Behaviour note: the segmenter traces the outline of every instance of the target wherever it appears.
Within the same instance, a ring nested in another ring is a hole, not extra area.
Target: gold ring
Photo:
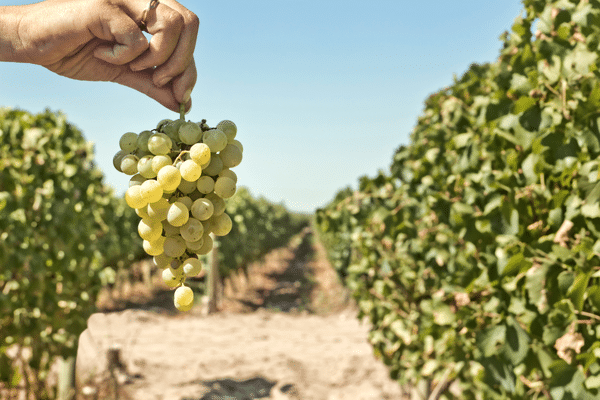
[[[149,12],[153,9],[157,8],[158,4],[159,4],[159,0],[150,0],[148,7],[144,10],[142,14],[141,21],[139,24],[140,29],[144,31],[147,31],[147,19]]]

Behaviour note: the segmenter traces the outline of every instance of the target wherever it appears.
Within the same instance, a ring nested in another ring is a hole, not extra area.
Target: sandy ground
[[[188,313],[180,314],[154,307],[95,314],[90,318],[87,329],[81,336],[77,364],[77,377],[82,386],[101,388],[102,394],[81,395],[82,399],[109,398],[161,400],[243,400],[258,399],[365,400],[404,399],[404,395],[396,382],[390,380],[386,367],[374,357],[371,346],[367,343],[368,325],[356,319],[356,311],[326,259],[322,248],[307,230],[287,247],[273,251],[262,262],[254,264],[249,270],[249,280],[239,276],[226,285],[219,313],[208,315],[201,303]],[[107,354],[110,348],[119,349],[121,368],[113,368],[113,376],[107,369]]]

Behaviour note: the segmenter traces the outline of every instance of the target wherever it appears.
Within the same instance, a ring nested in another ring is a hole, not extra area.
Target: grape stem
[[[180,115],[180,119],[183,121],[185,121],[185,105],[184,103],[180,103],[179,110]]]

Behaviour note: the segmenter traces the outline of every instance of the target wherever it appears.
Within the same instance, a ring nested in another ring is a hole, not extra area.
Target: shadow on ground
[[[277,384],[277,382],[268,380],[261,376],[257,377],[238,381],[230,379],[222,379],[202,381],[196,382],[202,384],[210,390],[201,397],[182,397],[181,400],[250,400],[268,398],[272,395],[272,392]],[[287,384],[280,387],[279,391],[286,394],[294,394],[296,388],[291,384]]]

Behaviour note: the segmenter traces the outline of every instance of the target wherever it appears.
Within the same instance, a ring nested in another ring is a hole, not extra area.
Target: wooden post
[[[65,360],[64,358],[60,357],[59,360],[58,387],[57,396],[57,400],[70,400],[75,399],[76,392],[75,381],[75,357],[70,357]]]
[[[215,235],[211,234],[212,239],[213,237],[213,247],[209,254],[209,261],[210,267],[208,278],[208,294],[209,298],[208,305],[208,313],[211,314],[217,312],[218,298],[219,281],[218,250],[218,241]]]

